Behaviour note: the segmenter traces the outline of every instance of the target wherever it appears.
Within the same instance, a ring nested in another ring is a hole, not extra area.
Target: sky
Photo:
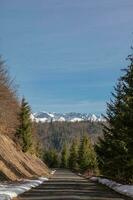
[[[133,40],[133,0],[42,0],[0,0],[0,53],[9,68],[11,76],[15,78],[16,82],[19,86],[18,89],[20,98],[24,95],[31,106],[33,112],[41,111],[60,112],[72,112],[93,113],[98,114],[105,113],[106,109],[106,103],[110,100],[114,85],[116,84],[117,80],[122,73],[121,69],[127,67],[128,63],[125,59],[131,52],[130,48]]]

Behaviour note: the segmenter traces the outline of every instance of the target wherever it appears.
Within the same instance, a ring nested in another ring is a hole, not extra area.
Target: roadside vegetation
[[[113,98],[111,100],[107,105],[107,109],[106,118],[108,125],[104,125],[104,138],[100,138],[99,141],[95,147],[97,154],[98,161],[100,170],[102,174],[106,176],[117,180],[123,182],[129,183],[133,183],[133,55],[128,56],[129,65],[126,69],[122,70],[123,74],[118,80],[118,82],[112,94]]]

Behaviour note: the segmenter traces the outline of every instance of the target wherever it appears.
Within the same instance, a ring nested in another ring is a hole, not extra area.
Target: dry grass
[[[8,136],[2,135],[0,133],[0,179],[3,180],[8,180],[17,181],[24,178],[33,178],[39,176],[44,176],[48,177],[49,175],[49,170],[45,164],[40,160],[34,156],[32,156],[29,154],[24,154]]]

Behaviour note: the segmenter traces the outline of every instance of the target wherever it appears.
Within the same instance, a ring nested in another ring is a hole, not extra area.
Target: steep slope
[[[50,172],[46,165],[40,160],[36,157],[34,157],[29,154],[24,154],[16,145],[8,136],[2,135],[0,133],[0,179],[9,180],[14,180],[12,181],[18,180],[24,178],[31,178],[39,176],[49,176]]]
[[[102,137],[103,133],[103,127],[101,123],[102,122],[79,121],[81,122],[66,122],[61,121],[63,122],[55,122],[47,123],[49,122],[41,123],[35,123],[36,131],[42,143],[44,148],[49,149],[56,149],[60,153],[65,142],[69,146],[74,139],[80,139],[80,138],[83,134],[87,134],[91,139],[92,143],[96,143],[98,139],[98,137]]]

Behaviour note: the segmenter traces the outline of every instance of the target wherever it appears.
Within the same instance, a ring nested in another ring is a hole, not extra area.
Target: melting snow
[[[54,170],[50,173],[53,175],[56,171],[57,170]]]
[[[1,181],[0,186],[0,200],[10,200],[15,197],[16,197],[21,194],[32,188],[33,188],[41,184],[45,181],[48,181],[48,178],[44,177],[40,177],[36,180],[32,180],[26,179],[22,181],[24,182],[12,183],[2,183]],[[53,170],[51,173],[52,176],[54,174],[56,170]]]
[[[30,190],[30,189],[35,187],[39,185],[45,181],[49,180],[48,179],[44,177],[41,177],[37,180],[24,180],[23,184],[22,182],[20,183],[11,183],[13,184],[9,183],[11,184],[7,183],[9,184],[3,183],[4,184],[0,183],[0,200],[9,200],[13,198],[18,196],[18,195],[23,193],[28,190]]]
[[[93,180],[91,181],[96,181],[107,186],[112,189],[116,191],[117,192],[130,197],[133,197],[133,185],[123,185],[111,180],[103,178],[97,177],[93,177],[89,179]]]

